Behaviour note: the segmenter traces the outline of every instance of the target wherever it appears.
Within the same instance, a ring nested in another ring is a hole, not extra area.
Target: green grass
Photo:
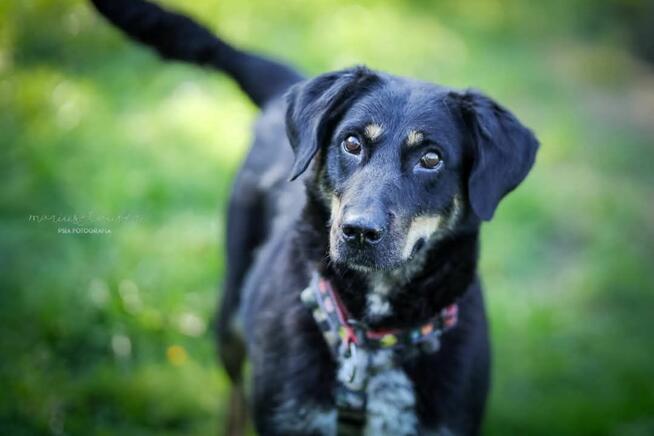
[[[227,382],[216,362],[210,324],[223,276],[224,210],[232,178],[248,144],[255,109],[227,78],[194,67],[162,63],[149,52],[126,41],[78,0],[0,3],[0,325],[0,434],[214,434],[225,413]],[[543,145],[535,169],[525,183],[506,200],[483,234],[482,264],[494,344],[493,389],[486,422],[486,434],[652,434],[654,430],[654,373],[652,339],[654,304],[654,183],[653,70],[632,57],[614,32],[589,32],[575,11],[589,2],[553,2],[534,8],[512,0],[504,9],[496,2],[433,2],[259,1],[165,1],[201,18],[235,44],[282,57],[310,74],[357,63],[454,86],[481,88],[514,110],[539,136]],[[82,226],[111,230],[109,234],[60,234],[58,228],[76,225],[30,220],[30,216],[80,217]]]

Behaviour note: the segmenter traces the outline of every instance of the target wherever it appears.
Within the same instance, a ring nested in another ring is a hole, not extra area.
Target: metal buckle
[[[359,391],[364,388],[367,375],[368,360],[365,354],[360,356],[357,345],[352,342],[348,343],[343,343],[343,347],[340,356],[340,370],[339,370],[343,384],[350,390]]]

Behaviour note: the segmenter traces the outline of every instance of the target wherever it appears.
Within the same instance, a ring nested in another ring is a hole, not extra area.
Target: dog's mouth
[[[381,246],[361,248],[354,248],[340,241],[333,245],[330,250],[330,257],[333,262],[361,272],[384,271],[394,270],[402,267],[416,258],[425,248],[427,244],[425,238],[420,238],[414,245],[409,257],[404,257],[400,251],[387,246]]]
[[[420,259],[420,254],[426,246],[426,242],[422,240],[416,243],[410,257],[405,259],[397,257],[383,257],[378,259],[376,256],[363,253],[353,253],[335,258],[332,255],[332,259],[335,263],[344,265],[353,270],[361,272],[368,272],[391,271],[401,269],[417,259]]]
[[[366,256],[353,255],[348,257],[341,262],[351,269],[363,272],[382,271],[394,269],[402,264],[399,262],[395,262],[379,261]]]
[[[330,233],[330,260],[336,264],[342,265],[361,272],[388,271],[400,268],[413,261],[421,255],[427,248],[427,237],[423,236],[417,237],[412,241],[408,241],[409,235],[400,238],[397,231],[388,233],[379,243],[369,244],[354,243],[343,236],[338,227],[333,226]],[[413,244],[407,247],[412,242]]]
[[[376,271],[390,269],[399,262],[379,247],[371,248],[355,248],[341,242],[334,244],[330,247],[330,258],[332,262],[349,268],[355,270],[363,272]]]

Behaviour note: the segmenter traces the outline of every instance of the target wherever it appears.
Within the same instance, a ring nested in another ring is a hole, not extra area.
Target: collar
[[[408,329],[386,329],[374,330],[362,323],[352,319],[338,294],[330,282],[318,274],[314,273],[310,284],[301,294],[302,301],[312,312],[313,317],[321,331],[333,355],[338,359],[344,347],[349,349],[353,346],[365,349],[391,349],[400,353],[406,352],[411,355],[412,348],[418,347],[420,351],[431,353],[436,352],[440,347],[440,337],[444,331],[451,329],[457,324],[458,316],[458,307],[456,303],[447,306],[426,322]]]
[[[455,303],[446,307],[425,323],[408,329],[394,329],[374,330],[363,324],[352,319],[338,294],[328,280],[314,273],[309,286],[301,292],[302,302],[311,310],[313,318],[320,329],[338,367],[338,372],[335,385],[335,402],[337,409],[337,434],[361,434],[365,426],[367,397],[366,388],[370,376],[396,366],[420,352],[435,353],[440,347],[440,337],[443,332],[454,327],[457,323],[458,307]],[[390,355],[390,359],[381,359],[381,363],[371,357],[373,350],[386,350]],[[362,349],[363,353],[357,353],[358,348]]]

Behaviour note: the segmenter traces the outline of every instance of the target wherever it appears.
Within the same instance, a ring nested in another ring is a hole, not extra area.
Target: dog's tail
[[[133,39],[152,47],[164,58],[189,62],[222,70],[233,78],[256,105],[262,106],[273,97],[281,94],[293,84],[303,79],[301,75],[288,66],[267,58],[235,49],[220,39],[206,28],[187,17],[164,9],[154,4],[140,0],[91,0],[99,12]]]

